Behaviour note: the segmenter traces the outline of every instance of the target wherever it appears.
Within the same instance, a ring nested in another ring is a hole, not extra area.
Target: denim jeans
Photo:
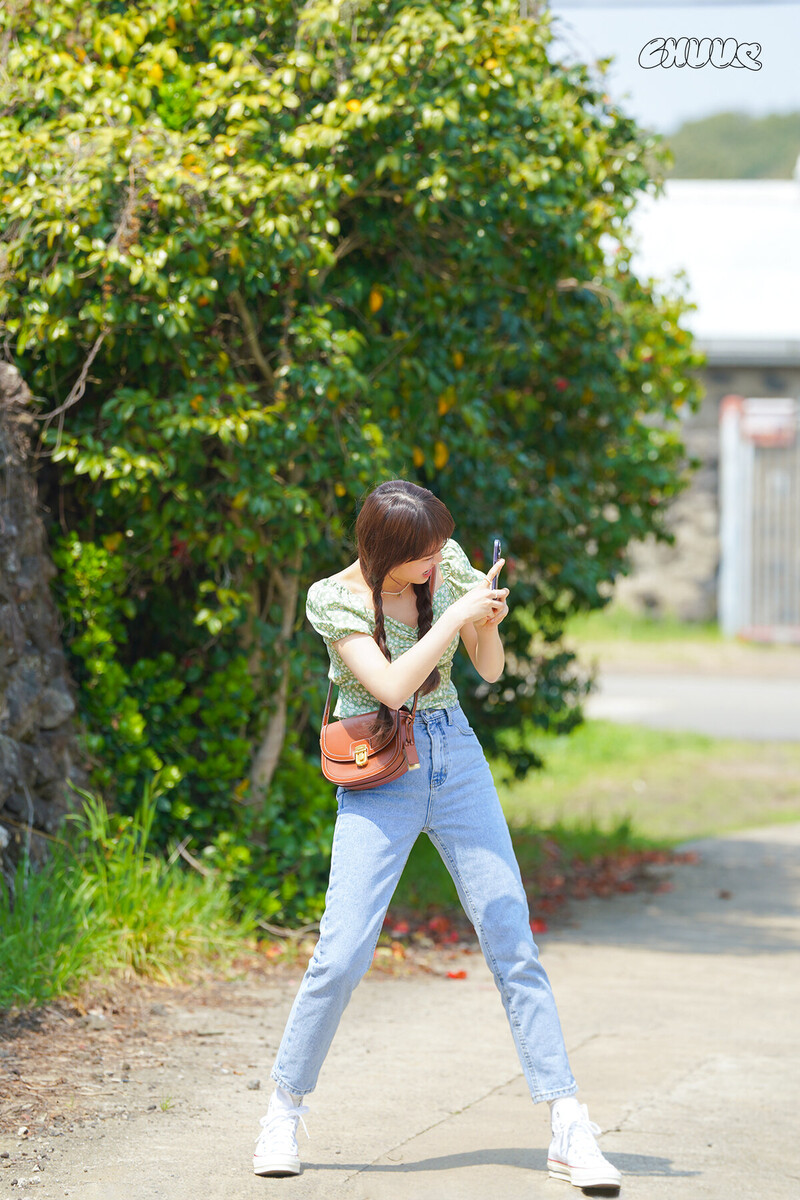
[[[273,1081],[299,1096],[312,1092],[343,1012],[354,989],[371,964],[385,914],[413,844],[422,831],[432,839],[453,879],[461,902],[473,925],[503,1002],[526,1081],[534,1103],[572,1094],[578,1089],[571,1072],[551,988],[531,933],[528,905],[508,829],[487,762],[461,707],[418,711],[414,730],[421,768],[369,791],[337,789],[338,811],[333,840],[331,870],[319,940],[294,1001],[271,1074]]]

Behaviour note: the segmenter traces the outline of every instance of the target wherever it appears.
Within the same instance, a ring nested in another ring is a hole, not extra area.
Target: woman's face
[[[442,560],[443,545],[424,557],[408,561],[392,569],[391,574],[392,578],[403,583],[423,584],[429,580],[435,568]]]

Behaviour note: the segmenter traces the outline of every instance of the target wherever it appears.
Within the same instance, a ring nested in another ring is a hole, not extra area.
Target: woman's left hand
[[[487,619],[480,628],[496,628],[502,621],[509,612],[509,607],[506,601],[502,600],[500,608],[496,611],[494,616]]]

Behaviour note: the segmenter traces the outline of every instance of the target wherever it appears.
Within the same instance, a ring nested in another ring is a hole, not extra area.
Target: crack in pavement
[[[415,1132],[400,1142],[383,1151],[367,1164],[345,1177],[342,1185],[345,1185],[384,1158],[406,1145],[457,1116],[470,1110],[485,1100],[522,1077],[524,1073],[520,1070],[508,1079],[493,1087],[467,1104],[435,1121],[428,1126]]]
[[[569,1047],[568,1052],[570,1056],[576,1054],[592,1042],[600,1038],[605,1037],[609,1038],[617,1035],[604,1034],[599,1030],[589,1034],[579,1042]]]
[[[607,1127],[603,1132],[623,1132],[634,1113],[640,1114],[655,1106],[663,1106],[664,1102],[670,1099],[687,1081],[700,1072],[707,1069],[717,1056],[710,1056],[695,1064],[673,1081],[667,1090],[661,1089],[657,1092],[653,1093],[635,1106],[630,1105],[617,1125]]]
[[[371,1167],[378,1163],[382,1158],[387,1158],[398,1150],[457,1116],[470,1110],[504,1088],[523,1077],[523,1072],[520,1070],[506,1080],[496,1085],[467,1104],[456,1110],[447,1114],[438,1120],[410,1135],[401,1141],[384,1150],[371,1161],[344,1178],[343,1186]],[[570,1055],[577,1053],[590,1043],[604,1036],[600,1031],[595,1031],[582,1039],[570,1048]]]

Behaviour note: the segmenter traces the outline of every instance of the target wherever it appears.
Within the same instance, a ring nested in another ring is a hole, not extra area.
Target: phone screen
[[[493,554],[492,565],[496,564],[500,558],[502,553],[502,546],[500,538],[495,538],[493,544]],[[499,586],[497,578],[495,578],[493,585],[495,589]]]

